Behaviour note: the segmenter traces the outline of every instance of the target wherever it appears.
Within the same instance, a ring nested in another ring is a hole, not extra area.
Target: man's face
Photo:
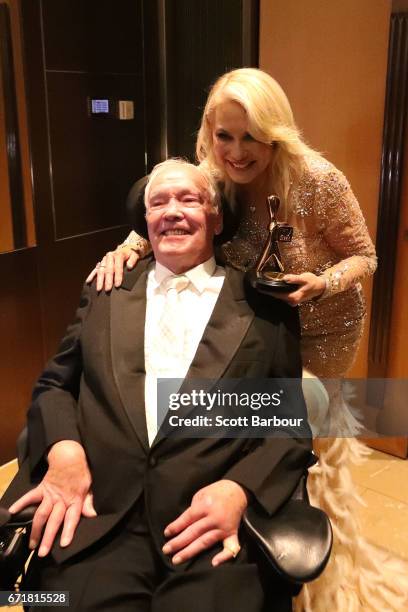
[[[209,259],[213,254],[213,237],[222,230],[222,218],[209,200],[206,182],[197,169],[189,166],[184,167],[164,169],[155,178],[151,184],[146,209],[146,217],[149,237],[156,260],[176,274],[182,273]]]

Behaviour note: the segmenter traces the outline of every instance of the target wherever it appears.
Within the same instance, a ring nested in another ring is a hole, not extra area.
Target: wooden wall
[[[297,122],[309,144],[320,151],[346,174],[361,205],[372,237],[375,238],[376,228],[387,60],[389,22],[391,3],[387,0],[309,0],[305,2],[297,0],[261,0],[260,23],[260,68],[266,70],[280,82],[290,99]],[[355,376],[366,376],[368,337],[366,329],[356,364],[351,373]],[[364,283],[369,307],[372,287],[372,280]]]
[[[18,120],[18,130],[19,152],[21,157],[22,177],[24,197],[25,226],[26,232],[26,243],[29,247],[34,245],[36,239],[35,234],[31,174],[31,168],[27,119],[23,58],[23,49],[21,37],[20,4],[18,0],[2,0],[1,4],[5,4],[9,8],[12,41],[13,45],[13,54],[14,74]],[[6,150],[4,112],[3,80],[0,75],[0,200],[1,204],[0,211],[0,252],[11,251],[14,247],[11,205]]]

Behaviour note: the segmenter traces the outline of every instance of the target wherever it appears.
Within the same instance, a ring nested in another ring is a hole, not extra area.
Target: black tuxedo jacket
[[[121,520],[143,492],[151,531],[159,551],[164,542],[163,528],[188,507],[195,492],[202,487],[223,478],[234,480],[245,486],[270,515],[290,496],[300,477],[313,462],[310,440],[286,437],[257,439],[176,439],[158,436],[149,449],[146,426],[144,399],[144,337],[147,267],[146,260],[126,275],[123,285],[109,294],[97,293],[94,286],[84,288],[75,321],[68,329],[56,355],[47,365],[35,388],[28,416],[29,442],[29,460],[23,465],[1,503],[11,503],[41,478],[46,468],[45,457],[50,446],[59,440],[68,439],[79,441],[86,451],[93,479],[92,487],[97,518],[81,519],[71,546],[62,549],[56,541],[52,553],[57,562],[63,561],[97,541]],[[243,274],[228,268],[224,285],[186,377],[215,379],[249,377],[301,377],[298,312],[278,300],[260,295],[244,286]],[[299,402],[304,407],[299,383]]]

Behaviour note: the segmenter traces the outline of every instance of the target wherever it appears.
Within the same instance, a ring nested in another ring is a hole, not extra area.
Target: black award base
[[[293,292],[299,288],[299,285],[295,284],[290,284],[281,279],[285,273],[269,271],[258,273],[253,269],[246,272],[246,277],[251,286],[258,291],[266,294],[275,293],[289,293]]]

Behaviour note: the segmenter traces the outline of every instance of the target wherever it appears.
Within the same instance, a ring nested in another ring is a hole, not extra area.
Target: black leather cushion
[[[329,519],[323,511],[310,505],[308,501],[306,490],[302,492],[300,487],[305,487],[305,483],[301,482],[291,499],[284,504],[272,517],[267,515],[261,508],[249,506],[244,515],[244,523],[250,535],[264,554],[275,572],[288,581],[297,584],[301,584],[312,580],[318,577],[325,567],[329,559],[332,545],[332,531]]]

